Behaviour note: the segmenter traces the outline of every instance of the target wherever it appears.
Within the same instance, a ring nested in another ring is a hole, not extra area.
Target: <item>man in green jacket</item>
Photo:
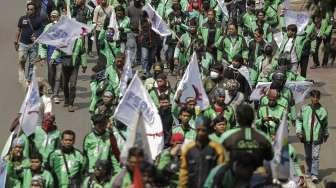
[[[160,73],[160,74],[156,76],[156,80],[153,87],[149,90],[149,93],[153,101],[157,108],[158,106],[159,108],[159,96],[163,94],[164,94],[168,95],[170,99],[170,103],[174,102],[173,101],[174,96],[174,92],[173,92],[171,87],[168,81],[167,82],[167,77],[165,73]]]
[[[71,130],[66,130],[62,132],[61,139],[61,143],[60,148],[54,151],[49,155],[48,160],[48,167],[54,176],[57,187],[62,188],[71,188],[75,187],[75,188],[79,187],[82,181],[82,176],[84,173],[85,161],[83,156],[81,152],[74,147],[75,137],[75,133]]]
[[[105,115],[101,114],[96,114],[92,116],[91,120],[93,121],[94,127],[91,132],[87,135],[85,136],[83,146],[83,150],[86,161],[87,166],[86,167],[86,171],[90,174],[94,173],[94,164],[95,166],[97,160],[107,160],[111,163],[109,164],[112,168],[112,175],[117,173],[120,169],[120,166],[118,162],[113,154],[111,150],[110,133],[106,130],[108,119]]]
[[[221,136],[222,136],[224,132],[228,130],[227,123],[227,121],[225,117],[219,115],[214,119],[212,121],[212,127],[214,131],[213,133],[209,135],[209,139],[215,142],[220,143],[221,143]]]
[[[47,188],[54,188],[54,180],[50,172],[44,169],[43,170],[42,164],[43,160],[42,159],[42,155],[39,153],[33,153],[30,157],[30,168],[26,168],[19,172],[18,171],[18,176],[22,181],[22,187],[30,187],[32,180],[33,177],[38,175],[42,177],[44,186],[42,187]]]
[[[287,106],[281,106],[283,105],[277,103],[278,94],[276,90],[269,90],[267,94],[268,101],[268,105],[261,106],[258,111],[258,120],[256,121],[256,125],[258,129],[262,131],[266,134],[271,138],[275,136],[277,130],[280,124],[280,121],[282,117],[287,109]]]
[[[118,23],[119,37],[119,39],[117,43],[119,43],[121,51],[122,52],[124,53],[125,51],[127,39],[127,34],[131,32],[131,28],[130,21],[129,17],[125,16],[125,8],[120,5],[115,8],[116,14],[116,19]]]
[[[175,127],[173,127],[172,131],[173,135],[175,133],[180,133],[184,136],[185,140],[185,142],[189,142],[195,140],[196,136],[196,132],[194,128],[190,125],[191,116],[192,112],[186,107],[182,107],[179,114],[179,125],[175,125]]]
[[[302,143],[304,143],[305,153],[306,157],[306,161],[308,168],[308,175],[311,176],[313,182],[318,184],[319,178],[319,165],[321,144],[326,142],[329,136],[328,127],[328,115],[327,111],[320,103],[320,99],[321,93],[317,90],[311,90],[311,104],[303,106],[297,119],[296,124],[296,132],[297,136]]]

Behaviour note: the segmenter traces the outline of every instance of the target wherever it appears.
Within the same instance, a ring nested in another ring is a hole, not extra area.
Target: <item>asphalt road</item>
[[[24,15],[25,6],[24,1],[13,1],[5,1],[0,8],[1,17],[0,15],[0,57],[1,61],[0,76],[0,126],[0,147],[2,147],[9,134],[9,127],[13,119],[17,113],[24,96],[24,90],[17,81],[18,75],[17,71],[18,69],[17,56],[13,47],[13,43],[17,26],[17,21],[20,15]],[[336,68],[309,70],[308,77],[319,82],[316,87],[322,91],[322,104],[329,110],[329,129],[331,135],[327,143],[322,146],[320,164],[321,168],[320,172],[324,180],[332,180],[336,181],[336,161],[334,157],[336,156],[336,101],[336,83],[334,80],[336,76]],[[53,109],[56,116],[56,120],[57,124],[60,129],[72,129],[77,133],[76,146],[81,149],[83,138],[88,132],[90,128],[89,124],[88,105],[90,94],[89,84],[90,66],[87,74],[80,73],[79,78],[77,92],[77,97],[75,102],[76,112],[70,113],[60,105],[54,105]],[[291,134],[290,141],[295,147],[299,153],[302,160],[304,158],[303,151],[303,146],[298,142],[293,134]]]

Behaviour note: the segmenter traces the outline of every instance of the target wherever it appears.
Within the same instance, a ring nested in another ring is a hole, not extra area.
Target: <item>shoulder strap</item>
[[[315,109],[311,107],[313,106],[310,105],[309,106],[312,110],[312,112],[316,117],[318,121],[321,126],[324,126],[324,124],[322,124],[322,122],[317,114]]]
[[[33,32],[35,31],[31,23],[31,21],[29,17],[27,15],[28,23],[28,24],[30,28]]]
[[[67,161],[63,152],[64,151],[61,151],[63,160],[64,160],[65,165],[68,177],[69,179],[70,177],[70,173],[69,168],[67,162]]]

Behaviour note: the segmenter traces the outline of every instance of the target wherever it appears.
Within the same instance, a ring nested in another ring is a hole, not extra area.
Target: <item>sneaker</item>
[[[75,111],[73,105],[69,105],[68,110],[70,112],[74,112]]]
[[[320,65],[314,65],[309,68],[312,69],[320,68]]]
[[[54,102],[55,104],[59,104],[60,102],[60,101],[59,97],[55,96],[54,98]]]
[[[319,181],[318,177],[314,175],[310,178],[312,178],[312,182],[315,184],[317,184]]]

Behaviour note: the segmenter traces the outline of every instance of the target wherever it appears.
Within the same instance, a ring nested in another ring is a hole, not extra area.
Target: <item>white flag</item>
[[[153,160],[163,149],[163,131],[161,119],[158,113],[158,111],[152,99],[145,88],[137,74],[135,74],[124,95],[117,107],[114,114],[114,117],[129,127],[129,128],[137,125],[138,121],[138,117],[141,112],[144,120],[144,125],[150,149]]]
[[[136,147],[143,149],[145,155],[145,159],[148,163],[153,161],[149,144],[148,137],[146,136],[145,127],[145,121],[143,117],[142,113],[139,113],[137,119],[138,119],[137,123],[133,126],[129,127],[129,131],[127,139],[121,152],[120,158],[123,164],[127,160],[129,148]]]
[[[71,55],[73,50],[74,44],[76,39],[80,37],[84,36],[91,32],[92,28],[85,24],[79,22],[66,16],[62,16],[60,20],[55,24],[53,25],[41,34],[36,41],[36,42],[48,45],[54,46],[69,55]]]
[[[5,188],[6,186],[4,185],[6,185],[7,169],[7,164],[6,160],[0,159],[0,186],[1,188]]]
[[[271,160],[271,165],[273,178],[280,179],[278,178],[283,178],[287,179],[290,178],[290,159],[288,143],[288,128],[287,117],[287,113],[285,113],[282,118],[281,123],[276,133],[273,144],[274,157],[272,161]]]
[[[193,53],[191,60],[181,80],[177,89],[177,91],[181,91],[182,91],[182,94],[180,100],[181,103],[185,103],[185,102],[188,97],[195,97],[197,102],[197,106],[200,106],[201,109],[204,110],[210,105],[208,97],[203,86],[203,85],[196,55],[196,53]],[[178,92],[175,93],[174,99],[176,99],[177,95]]]
[[[4,159],[5,156],[9,153],[11,146],[14,134],[15,134],[15,131],[13,131],[8,138],[2,151],[0,160]]]
[[[116,17],[115,11],[112,11],[108,28],[113,28],[114,32],[113,39],[115,41],[119,40],[119,33],[120,35],[118,23]]]
[[[125,63],[123,68],[123,72],[120,79],[120,89],[121,95],[122,97],[125,93],[127,88],[127,85],[128,81],[132,79],[133,75],[132,65],[131,64],[129,54],[130,54],[128,50],[126,50],[125,53]]]
[[[151,23],[152,27],[151,27],[153,31],[154,31],[161,36],[167,36],[171,35],[171,31],[170,31],[169,27],[161,17],[153,8],[150,4],[147,3],[142,9],[142,10],[147,12],[149,20]]]
[[[313,88],[313,84],[312,82],[304,81],[293,81],[289,82],[286,82],[285,87],[291,90],[292,93],[296,104],[303,102],[305,98]],[[270,88],[271,82],[259,82],[254,90],[250,96],[250,100],[256,101],[260,100],[261,97],[266,94],[267,90]]]
[[[32,80],[30,85],[26,94],[25,100],[24,100],[20,110],[21,115],[20,120],[20,124],[23,131],[27,137],[33,133],[35,132],[36,125],[37,125],[40,118],[40,96],[39,92],[38,83],[35,75],[35,71],[34,71],[32,76]]]
[[[221,9],[223,13],[226,17],[229,17],[229,14],[226,6],[224,0],[217,0],[217,2]]]
[[[286,27],[291,24],[293,24],[297,25],[298,31],[297,33],[300,34],[303,32],[309,21],[310,17],[309,13],[306,11],[298,11],[286,10],[285,15],[285,21]]]
[[[274,33],[273,36],[274,40],[276,43],[279,49],[281,46],[281,44],[283,40],[283,36],[282,32],[276,32],[278,33]]]

